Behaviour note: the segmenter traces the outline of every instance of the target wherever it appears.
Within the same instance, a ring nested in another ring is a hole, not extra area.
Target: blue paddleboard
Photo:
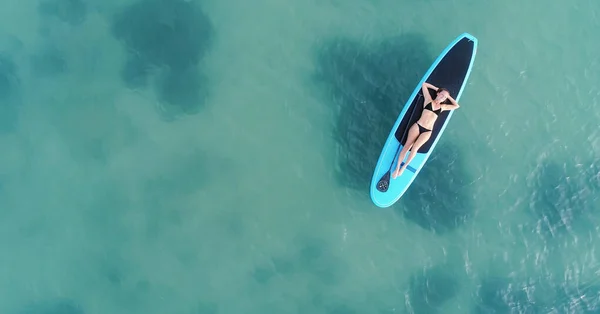
[[[421,89],[422,85],[425,81],[437,87],[443,87],[449,90],[451,96],[458,102],[469,77],[476,54],[477,48],[477,39],[468,33],[464,33],[459,36],[446,47],[430,67],[412,93],[398,117],[385,143],[377,163],[371,180],[370,195],[373,203],[379,207],[388,207],[397,202],[410,186],[425,164],[451,118],[453,111],[442,111],[436,121],[430,139],[420,148],[415,157],[407,167],[401,176],[395,178],[389,177],[389,183],[385,191],[378,189],[378,183],[391,168],[392,174],[396,167],[398,155],[405,141],[408,130],[419,118],[423,109],[423,97]]]

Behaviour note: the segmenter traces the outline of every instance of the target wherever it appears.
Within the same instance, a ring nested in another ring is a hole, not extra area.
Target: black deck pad
[[[441,60],[425,81],[437,87],[443,87],[447,89],[452,97],[456,99],[458,93],[462,86],[468,71],[472,56],[473,56],[474,42],[467,38],[463,38],[453,46]],[[423,110],[423,103],[422,90],[419,90],[395,133],[396,139],[404,146],[408,132],[408,128],[418,121]],[[438,136],[441,129],[449,115],[450,111],[442,111],[436,121],[430,138],[426,143],[422,145],[418,152],[423,153],[429,152],[433,143]],[[430,90],[434,99],[436,91]]]

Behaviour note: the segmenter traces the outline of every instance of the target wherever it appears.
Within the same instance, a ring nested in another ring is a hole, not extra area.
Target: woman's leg
[[[392,176],[394,179],[399,173],[400,165],[404,159],[407,153],[411,148],[419,135],[419,129],[416,123],[410,127],[405,144],[402,149],[399,155],[396,168]]]
[[[406,168],[414,158],[419,149],[422,145],[428,141],[431,136],[431,132],[429,131],[430,132],[425,132],[421,134],[420,135],[415,141],[412,147],[409,155],[405,164],[400,168],[398,176],[399,175],[401,175]]]

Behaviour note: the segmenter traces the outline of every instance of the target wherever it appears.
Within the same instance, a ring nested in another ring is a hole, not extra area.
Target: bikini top
[[[439,109],[435,110],[433,110],[431,103],[431,102],[427,104],[424,108],[425,109],[427,109],[431,111],[437,115],[439,115],[441,112],[441,106]]]

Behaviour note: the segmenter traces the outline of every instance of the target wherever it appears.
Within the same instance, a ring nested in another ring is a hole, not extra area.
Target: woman
[[[418,121],[410,127],[406,142],[399,155],[397,167],[392,176],[394,179],[402,174],[405,169],[415,156],[421,146],[428,141],[431,135],[431,131],[438,116],[444,110],[448,111],[459,108],[458,104],[450,95],[448,90],[444,88],[438,88],[426,82],[422,86],[422,93],[424,97],[424,109]],[[428,89],[430,88],[436,91],[435,99],[433,99]],[[400,166],[409,149],[410,153],[405,164]],[[452,104],[441,104],[448,99]]]

